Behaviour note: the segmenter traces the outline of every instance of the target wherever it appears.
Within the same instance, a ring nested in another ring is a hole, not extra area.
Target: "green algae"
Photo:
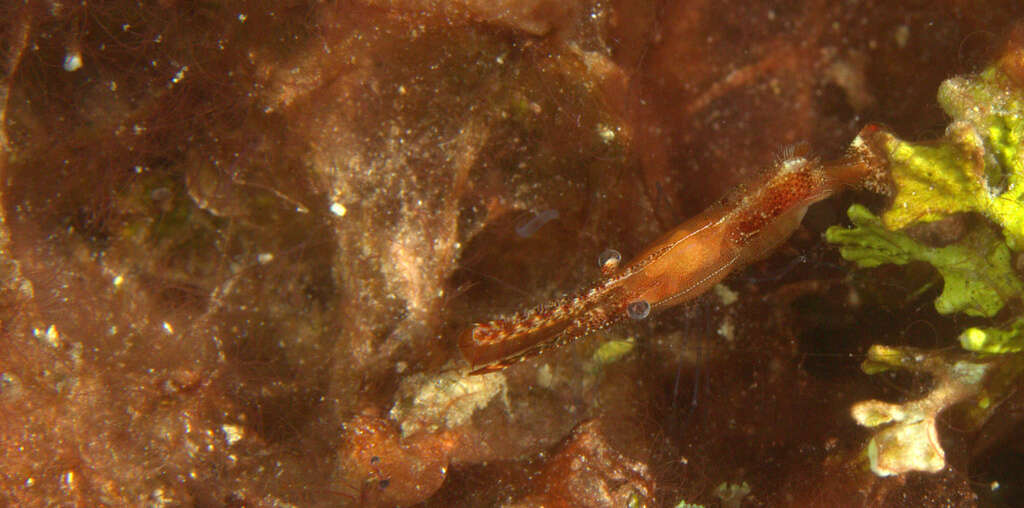
[[[946,281],[943,292],[934,304],[941,315],[961,312],[973,316],[993,317],[1008,301],[1019,297],[1024,287],[1011,266],[1011,252],[1024,249],[1024,91],[1016,88],[998,67],[992,67],[977,75],[947,79],[939,89],[938,102],[952,119],[944,137],[934,142],[909,142],[883,131],[876,134],[873,140],[885,161],[896,191],[890,207],[878,218],[861,206],[850,207],[848,214],[855,225],[854,229],[830,228],[826,235],[829,242],[839,244],[842,256],[864,268],[888,263],[903,264],[916,260],[931,263]],[[978,226],[955,244],[939,248],[924,246],[898,230],[915,224],[937,221],[955,214],[977,212],[992,221],[994,226]]]
[[[944,280],[943,290],[934,303],[939,314],[963,313],[970,316],[993,318],[1024,292],[1024,284],[1014,269],[1013,254],[1024,250],[1024,94],[996,65],[976,75],[948,79],[939,87],[938,102],[952,119],[942,139],[926,142],[909,142],[885,131],[873,132],[868,142],[885,167],[895,191],[891,204],[879,218],[862,205],[852,205],[847,212],[853,228],[834,226],[826,231],[826,240],[839,246],[841,256],[863,268],[920,261],[932,265]],[[861,367],[869,376],[894,369],[928,374],[936,384],[926,397],[897,404],[876,400],[860,401],[851,408],[851,417],[861,425],[874,430],[865,450],[873,472],[880,477],[915,471],[936,473],[946,467],[945,452],[939,444],[936,422],[940,412],[962,401],[972,401],[964,412],[967,426],[978,428],[994,413],[996,402],[1012,390],[1023,371],[1024,357],[1016,353],[1024,351],[1024,316],[1018,316],[1004,328],[979,326],[968,329],[958,336],[963,350],[956,352],[930,352],[910,348],[873,345]],[[902,229],[921,223],[929,223],[962,213],[983,215],[988,221],[974,221],[966,234],[942,248],[924,245]]]
[[[688,502],[684,499],[679,501],[674,508],[705,508],[704,505],[697,504],[693,504]]]
[[[919,222],[931,222],[959,212],[977,212],[990,219],[1002,229],[1007,245],[1014,251],[1024,250],[1024,114],[1024,91],[1014,88],[1008,79],[995,67],[974,76],[951,78],[941,85],[937,100],[952,119],[944,137],[938,141],[918,143],[901,140],[891,133],[881,133],[879,137],[897,190],[892,205],[882,216],[883,223],[890,230],[900,229]]]
[[[966,330],[958,337],[963,349],[980,353],[998,354],[1013,353],[1024,351],[1024,317],[1019,317],[1005,329],[990,327],[973,327]]]
[[[598,368],[615,362],[621,359],[631,352],[635,349],[636,344],[634,339],[630,338],[625,340],[611,340],[601,345],[592,355],[591,362]]]
[[[974,228],[956,243],[942,248],[933,248],[921,244],[904,233],[888,229],[881,220],[863,206],[853,204],[847,214],[855,226],[850,229],[837,226],[828,229],[826,235],[827,241],[839,245],[842,257],[866,269],[888,263],[903,265],[913,261],[924,261],[935,267],[945,281],[942,293],[935,301],[935,308],[941,314],[960,312],[973,316],[991,317],[1001,310],[1008,301],[1019,296],[1024,290],[1024,285],[1012,269],[1010,250],[994,229],[985,225]]]

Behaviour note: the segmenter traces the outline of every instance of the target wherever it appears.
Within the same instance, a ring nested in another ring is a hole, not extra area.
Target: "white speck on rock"
[[[232,424],[223,424],[221,429],[224,434],[227,445],[230,446],[241,440],[244,436],[244,429],[240,426]]]
[[[83,64],[82,55],[78,50],[67,52],[64,58],[63,65],[63,69],[68,72],[74,72],[82,68]]]

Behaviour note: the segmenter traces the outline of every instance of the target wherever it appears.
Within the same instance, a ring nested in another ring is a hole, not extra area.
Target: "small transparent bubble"
[[[621,255],[617,250],[611,249],[606,249],[599,254],[597,261],[600,268],[605,269],[613,269],[621,262]]]
[[[516,232],[520,237],[525,238],[530,237],[538,231],[542,226],[551,221],[559,218],[559,212],[554,209],[547,209],[535,214],[530,218],[521,222],[516,228]]]
[[[159,187],[150,191],[150,198],[154,201],[165,201],[172,198],[173,194],[171,190],[166,187]]]
[[[627,308],[627,312],[630,318],[636,320],[641,320],[646,318],[650,314],[651,306],[647,301],[639,300],[628,304]]]

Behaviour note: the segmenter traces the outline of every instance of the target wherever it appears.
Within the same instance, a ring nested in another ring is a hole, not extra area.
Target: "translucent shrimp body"
[[[865,144],[855,141],[849,157],[827,166],[812,158],[794,154],[782,159],[752,183],[740,186],[717,204],[665,234],[627,264],[602,266],[606,278],[584,291],[525,312],[475,325],[459,337],[459,348],[477,373],[494,371],[628,318],[642,319],[652,311],[692,300],[719,282],[736,269],[766,256],[796,230],[809,206],[832,195],[844,185],[861,181],[872,168],[865,162],[870,154]]]

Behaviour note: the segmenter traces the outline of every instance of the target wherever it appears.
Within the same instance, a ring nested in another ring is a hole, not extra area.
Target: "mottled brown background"
[[[3,209],[0,314],[0,504],[15,506],[491,506],[505,504],[563,506],[674,506],[679,500],[719,505],[714,489],[724,482],[751,486],[742,506],[1009,506],[1024,500],[1023,398],[1011,398],[981,431],[941,425],[950,467],[940,474],[876,479],[858,456],[869,434],[848,417],[849,405],[864,398],[910,399],[927,391],[927,379],[863,375],[857,365],[873,342],[947,348],[963,324],[935,317],[926,267],[855,273],[819,237],[852,200],[882,204],[869,194],[843,196],[811,209],[804,227],[779,253],[727,280],[740,299],[728,306],[714,294],[644,322],[621,326],[502,373],[482,389],[493,394],[461,419],[450,417],[470,396],[394,412],[425,386],[446,387],[460,361],[452,336],[470,322],[542,302],[597,277],[596,254],[610,246],[629,257],[662,232],[697,212],[794,143],[805,141],[814,153],[834,158],[867,121],[883,123],[908,140],[934,138],[946,122],[933,97],[942,78],[978,69],[998,51],[1024,8],[1018,1],[592,1],[510,0],[205,3],[165,0],[156,3],[7,1],[0,5]],[[602,342],[635,338],[635,351],[611,365],[595,365],[591,355]],[[525,222],[553,209],[558,217],[524,233]]]

